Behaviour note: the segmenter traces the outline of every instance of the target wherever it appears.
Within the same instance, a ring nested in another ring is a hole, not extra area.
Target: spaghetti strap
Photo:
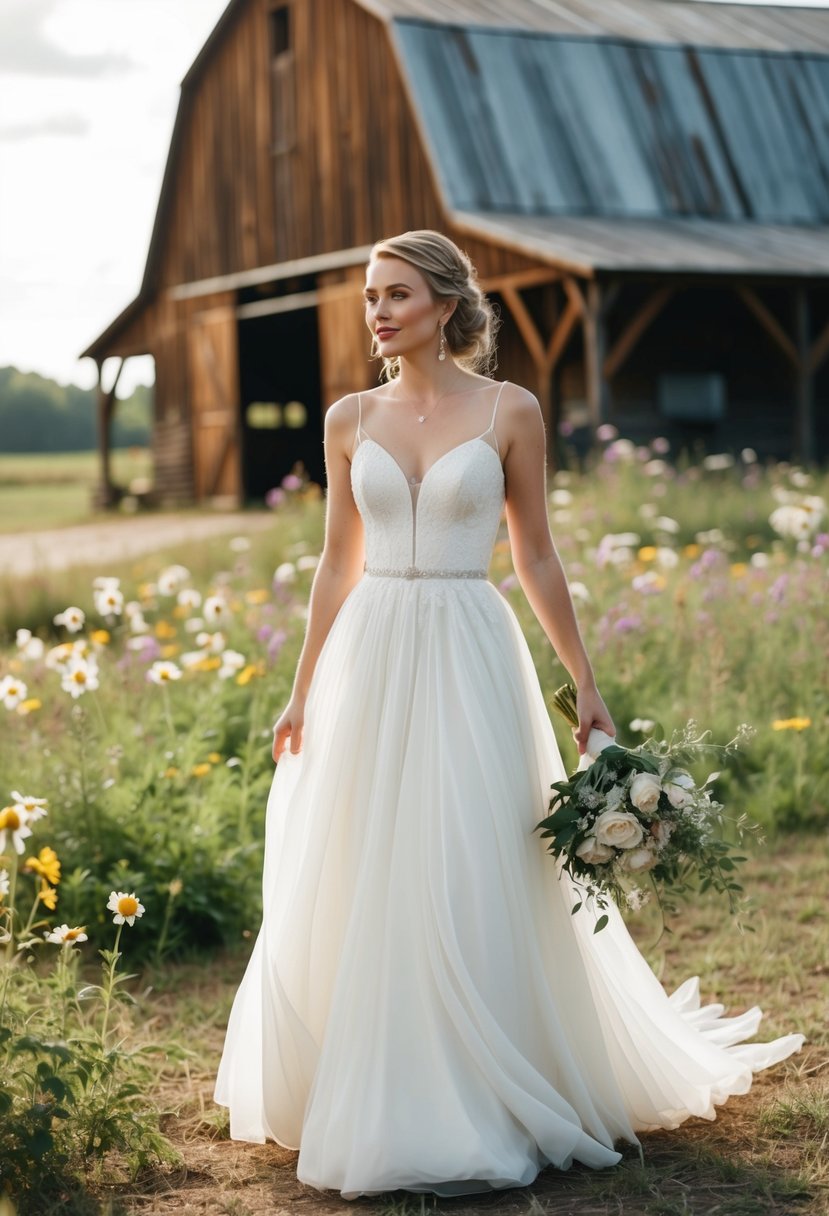
[[[355,436],[357,440],[355,447],[358,447],[361,441],[361,433],[362,429],[361,420],[361,393],[357,392],[358,404],[358,421]]]
[[[497,435],[494,430],[495,419],[502,392],[504,387],[507,382],[505,381],[500,384],[496,398],[490,424],[487,430],[484,434],[488,434],[492,430],[495,445],[500,457],[500,451],[498,443]]]

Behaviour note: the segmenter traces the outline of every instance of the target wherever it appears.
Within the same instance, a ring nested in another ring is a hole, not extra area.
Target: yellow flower
[[[38,898],[48,910],[53,911],[55,910],[58,898],[57,891],[52,887],[42,878],[38,895]]]
[[[736,562],[731,564],[730,571],[733,578],[741,578],[745,576],[748,568],[747,564],[743,562]]]
[[[240,671],[236,677],[236,683],[241,686],[246,686],[257,673],[257,666],[249,664]]]
[[[111,637],[110,633],[105,629],[98,629],[90,632],[90,639],[95,645],[102,646],[109,644]]]
[[[161,658],[167,660],[175,657],[180,651],[180,646],[174,643],[172,644],[168,644],[162,647],[160,652]]]
[[[190,608],[185,604],[176,604],[172,610],[172,615],[177,619],[186,619],[190,614]]]
[[[217,752],[212,752],[208,754],[207,759],[209,761],[213,764],[218,764],[222,759],[221,755]]]
[[[161,619],[155,623],[155,634],[158,639],[163,640],[171,640],[177,636],[176,627],[166,620]]]
[[[245,598],[248,604],[257,605],[267,603],[271,597],[271,592],[266,589],[252,589],[246,593]]]
[[[701,553],[701,546],[696,543],[689,543],[683,547],[682,553],[683,551],[684,556],[691,558],[696,558]]]
[[[644,546],[638,549],[638,556],[641,561],[646,562],[654,561],[657,551],[655,546]]]
[[[215,670],[221,667],[221,660],[219,656],[209,656],[192,665],[190,670],[199,671],[210,671]]]
[[[168,885],[168,892],[171,898],[175,898],[180,895],[183,889],[183,883],[181,878],[174,878]]]
[[[54,850],[47,845],[40,850],[38,857],[30,856],[24,864],[24,870],[35,873],[39,875],[53,885],[59,885],[61,874],[61,864]]]
[[[164,772],[164,778],[173,778],[179,775],[179,769],[174,766],[169,766]]]
[[[200,778],[211,772],[212,767],[210,763],[203,762],[193,766],[191,773],[194,776]]]
[[[16,712],[22,715],[26,715],[42,708],[42,701],[37,698],[28,698],[17,704]]]
[[[777,731],[791,729],[801,731],[807,728],[811,725],[811,719],[807,717],[796,717],[788,719],[782,719],[774,720],[772,724],[773,729]]]

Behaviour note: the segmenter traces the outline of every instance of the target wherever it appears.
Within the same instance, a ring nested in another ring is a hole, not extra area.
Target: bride
[[[577,688],[579,753],[593,728],[616,734],[583,643],[547,516],[545,434],[538,401],[521,386],[490,380],[496,322],[467,256],[442,234],[418,230],[375,244],[366,272],[365,318],[387,376],[377,388],[341,398],[325,416],[326,540],[311,591],[306,634],[291,695],[274,728],[275,772],[267,809],[261,930],[234,1002],[215,1086],[215,1101],[229,1107],[231,1138],[295,1148],[299,1181],[352,1198],[397,1189],[451,1195],[529,1185],[545,1166],[609,1168],[621,1160],[620,1141],[641,1148],[638,1132],[676,1127],[691,1116],[714,1119],[716,1105],[749,1089],[753,1074],[800,1050],[802,1034],[751,1044],[762,1015],[758,1007],[728,1019],[719,1005],[701,1005],[696,976],[668,995],[642,957],[613,904],[608,926],[595,936],[587,913],[572,916],[573,886],[548,855],[535,826],[547,812],[551,784],[566,775],[530,652],[514,612],[486,575],[504,511],[514,569],[538,621]]]

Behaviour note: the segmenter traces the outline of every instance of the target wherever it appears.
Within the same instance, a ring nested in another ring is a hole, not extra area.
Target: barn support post
[[[610,409],[609,383],[605,374],[606,334],[606,313],[603,284],[593,278],[587,282],[587,291],[582,314],[584,341],[585,379],[588,414],[594,437],[598,427],[608,420]]]
[[[792,447],[795,458],[805,463],[816,460],[816,445],[814,395],[814,374],[829,352],[829,324],[812,344],[811,337],[811,316],[806,285],[799,283],[792,287],[792,302],[794,337],[790,336],[753,289],[743,286],[735,288],[738,294],[788,360],[792,368],[794,404]]]
[[[103,360],[95,360],[98,372],[97,389],[97,414],[100,467],[100,480],[95,496],[95,505],[108,509],[118,504],[118,493],[111,477],[111,426],[116,396],[116,390],[126,359],[121,358],[113,383],[108,391],[103,389]]]
[[[555,466],[557,415],[557,403],[554,397],[553,380],[555,370],[580,314],[581,309],[580,300],[574,299],[567,279],[563,279],[563,284],[568,297],[568,304],[558,318],[546,344],[518,288],[519,282],[502,281],[498,285],[498,289],[511,314],[528,350],[536,372],[536,393],[544,422],[547,444],[547,462],[551,471]]]
[[[809,301],[805,284],[799,284],[794,288],[795,340],[797,359],[795,373],[795,430],[793,446],[796,458],[802,463],[813,462],[816,454],[814,404],[814,382],[810,341],[810,316]]]

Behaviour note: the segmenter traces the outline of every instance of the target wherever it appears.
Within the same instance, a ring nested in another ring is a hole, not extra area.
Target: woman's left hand
[[[600,729],[610,736],[615,736],[616,729],[609,711],[595,685],[577,688],[577,710],[579,718],[579,728],[572,727],[573,733],[580,755],[584,754],[591,729]]]

